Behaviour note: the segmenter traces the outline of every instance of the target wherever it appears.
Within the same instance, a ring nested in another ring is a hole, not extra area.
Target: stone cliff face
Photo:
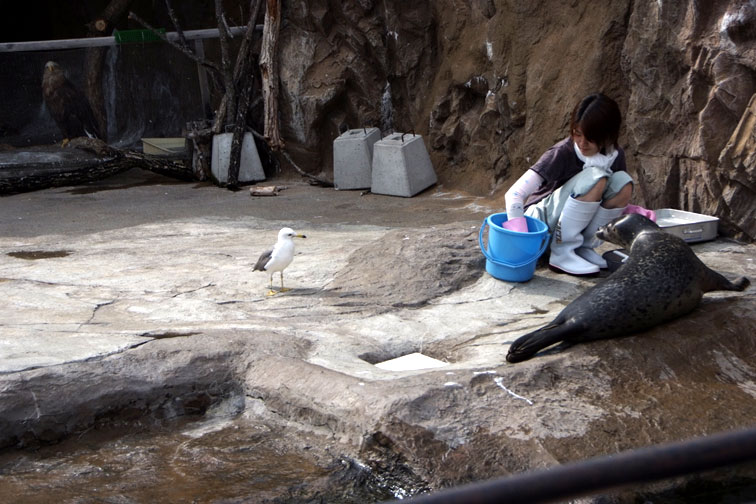
[[[629,95],[627,119],[627,135],[634,153],[638,178],[647,201],[658,206],[670,206],[717,215],[722,218],[723,228],[731,234],[745,235],[753,239],[756,234],[756,206],[754,196],[756,189],[753,160],[744,159],[754,150],[744,151],[753,132],[752,123],[753,105],[749,105],[756,89],[754,41],[756,22],[754,2],[690,2],[686,5],[675,6],[670,3],[645,2],[633,10],[623,50],[623,74],[627,76]]]
[[[497,197],[552,144],[567,134],[568,116],[577,99],[598,89],[616,98],[624,111],[625,121],[620,141],[628,153],[629,168],[637,181],[636,202],[652,208],[670,207],[716,215],[725,234],[749,240],[756,238],[756,163],[753,125],[756,102],[756,2],[739,0],[669,2],[646,0],[597,3],[585,0],[533,2],[521,0],[421,0],[409,3],[396,0],[340,2],[311,0],[286,4],[280,42],[282,133],[296,161],[310,171],[332,171],[332,142],[341,127],[379,126],[383,131],[413,131],[423,135],[442,185]]]

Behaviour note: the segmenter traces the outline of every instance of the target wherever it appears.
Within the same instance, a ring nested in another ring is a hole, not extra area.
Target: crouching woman
[[[598,228],[622,214],[632,198],[633,182],[627,171],[624,151],[617,144],[621,121],[621,114],[615,101],[599,92],[584,98],[577,104],[572,113],[569,136],[548,149],[532,167],[525,172],[504,195],[508,219],[502,227],[517,231],[527,231],[525,215],[536,218],[547,224],[552,235],[549,264],[552,269],[574,275],[592,275],[607,267],[607,263],[594,249],[602,243],[595,235]]]

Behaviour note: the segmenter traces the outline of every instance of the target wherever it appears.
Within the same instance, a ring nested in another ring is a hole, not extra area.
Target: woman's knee
[[[616,195],[603,201],[602,204],[605,208],[622,208],[626,206],[630,203],[632,197],[633,189],[633,183],[626,183],[620,190]]]
[[[588,202],[602,201],[602,196],[606,188],[607,184],[607,178],[601,178],[596,181],[595,185],[586,191],[581,195],[576,197],[576,199],[581,201]]]

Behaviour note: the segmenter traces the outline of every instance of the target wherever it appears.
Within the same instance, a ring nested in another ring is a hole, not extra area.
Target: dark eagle
[[[62,68],[56,62],[48,61],[45,66],[42,84],[43,98],[49,112],[66,139],[86,136],[92,138],[103,139],[87,97],[67,79]]]

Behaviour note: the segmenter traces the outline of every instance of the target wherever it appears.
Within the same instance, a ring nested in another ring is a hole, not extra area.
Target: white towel
[[[585,156],[580,150],[577,144],[574,142],[574,149],[579,159],[584,162],[583,169],[594,167],[601,169],[610,175],[612,172],[611,167],[618,155],[618,150],[613,148],[611,154],[604,154],[598,153],[592,156]]]

